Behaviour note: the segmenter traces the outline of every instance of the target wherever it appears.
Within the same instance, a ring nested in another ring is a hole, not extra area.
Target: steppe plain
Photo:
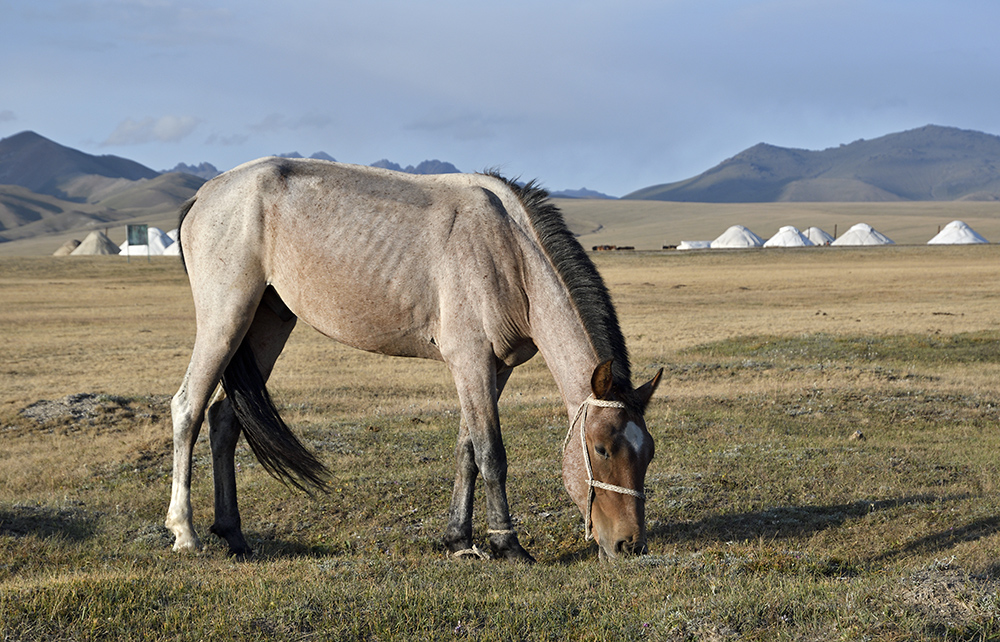
[[[194,487],[196,523],[207,544],[201,556],[174,556],[163,522],[170,486],[169,400],[184,372],[195,329],[185,275],[177,259],[0,257],[0,640],[317,639],[633,639],[982,640],[1000,637],[1000,389],[1000,246],[926,247],[929,232],[895,247],[750,251],[597,253],[593,255],[615,298],[639,382],[663,366],[666,375],[647,417],[657,450],[646,484],[650,555],[613,564],[599,564],[559,478],[559,448],[568,420],[540,357],[515,372],[500,405],[510,463],[509,494],[522,541],[540,562],[532,567],[448,560],[437,542],[446,520],[458,420],[456,394],[442,364],[382,357],[342,348],[306,327],[297,327],[269,385],[288,422],[335,472],[330,494],[309,498],[269,478],[243,446],[237,453],[245,531],[258,554],[251,562],[233,562],[211,534],[211,461],[204,435],[197,448]],[[754,221],[731,218],[657,234],[656,243],[711,238],[708,231]],[[951,210],[928,226],[962,218],[990,240],[1000,239],[994,205],[968,205],[987,209],[981,220]],[[649,247],[651,232],[612,242]],[[476,539],[486,541],[479,504]],[[893,237],[892,225],[866,221]]]
[[[586,249],[598,245],[632,246],[639,250],[658,250],[665,246],[677,246],[681,241],[713,240],[734,224],[744,225],[766,240],[782,227],[792,225],[802,230],[815,226],[840,236],[856,223],[868,223],[900,245],[923,245],[952,220],[962,220],[991,242],[1000,242],[1000,202],[951,201],[941,202],[827,203],[775,203],[729,204],[618,200],[554,199],[563,212],[568,225]],[[72,239],[83,240],[89,230],[77,229],[0,244],[0,256],[49,256],[65,242]],[[168,231],[178,226],[175,211],[161,211],[153,214],[94,228],[105,230],[113,241],[120,244],[125,240],[125,223],[144,223]]]

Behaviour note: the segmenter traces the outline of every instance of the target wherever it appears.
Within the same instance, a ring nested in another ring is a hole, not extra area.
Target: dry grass
[[[1000,247],[954,248],[909,247],[822,251],[615,254],[595,256],[619,307],[638,379],[663,366],[667,376],[648,416],[658,450],[647,482],[651,556],[619,564],[598,565],[559,479],[558,447],[567,420],[546,367],[538,358],[514,374],[501,406],[511,466],[510,497],[524,542],[542,563],[531,568],[447,562],[437,541],[446,519],[457,417],[454,391],[442,364],[378,357],[339,347],[307,328],[296,329],[271,385],[289,423],[336,471],[330,495],[310,500],[269,479],[243,447],[238,453],[245,528],[259,560],[244,564],[229,561],[215,539],[199,558],[174,556],[161,523],[170,491],[169,400],[186,366],[194,328],[186,278],[175,259],[125,264],[118,259],[0,259],[0,380],[0,638],[5,639],[530,639],[991,639],[1000,634],[998,451],[1000,351]],[[204,536],[211,519],[210,463],[204,437],[197,447],[194,492],[196,524]],[[42,405],[82,392],[96,396]]]

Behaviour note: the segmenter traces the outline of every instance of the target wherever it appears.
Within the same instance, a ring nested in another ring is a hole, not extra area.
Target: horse
[[[213,464],[215,519],[210,531],[226,541],[231,555],[243,558],[252,554],[243,534],[237,501],[234,454],[240,433],[268,473],[307,492],[325,488],[330,472],[288,429],[266,389],[266,381],[297,319],[345,345],[376,353],[438,360],[446,363],[457,389],[461,412],[456,449],[456,474],[443,544],[456,557],[481,556],[533,563],[513,528],[506,491],[507,461],[496,404],[513,369],[540,351],[553,376],[571,420],[563,447],[562,476],[567,492],[584,517],[585,538],[597,541],[600,559],[646,553],[644,478],[655,448],[643,417],[663,370],[637,389],[632,386],[628,353],[611,298],[597,270],[564,223],[561,213],[537,183],[518,184],[493,172],[423,176],[318,160],[269,157],[246,163],[205,183],[181,209],[179,237],[196,313],[196,335],[189,365],[171,404],[173,435],[173,485],[165,525],[173,532],[175,552],[201,550],[193,524],[190,491],[193,448],[203,422],[207,419]],[[486,490],[489,554],[473,544],[473,489],[480,474]]]

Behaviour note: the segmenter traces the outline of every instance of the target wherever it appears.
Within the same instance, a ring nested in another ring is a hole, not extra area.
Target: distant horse
[[[477,475],[482,475],[486,488],[488,536],[493,556],[532,562],[513,529],[506,492],[507,464],[496,403],[513,369],[541,351],[572,418],[564,444],[562,472],[567,491],[585,518],[585,535],[598,541],[601,558],[646,552],[644,478],[655,448],[642,416],[662,374],[634,390],[625,343],[605,284],[544,191],[532,183],[522,187],[495,174],[419,176],[323,161],[268,158],[245,164],[207,182],[182,210],[180,238],[195,305],[197,329],[192,358],[172,405],[174,456],[172,494],[165,525],[175,534],[174,551],[198,550],[201,546],[193,527],[190,493],[192,450],[207,411],[214,470],[215,518],[211,531],[227,541],[232,555],[250,555],[237,507],[234,452],[241,431],[265,470],[300,489],[324,488],[329,471],[288,431],[264,385],[298,318],[343,344],[378,353],[441,360],[451,370],[462,410],[456,451],[457,471],[444,543],[454,556],[483,555],[472,538],[473,493]],[[220,381],[225,394],[213,396]]]

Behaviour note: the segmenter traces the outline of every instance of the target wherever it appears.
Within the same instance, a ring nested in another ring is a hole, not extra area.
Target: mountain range
[[[820,151],[783,148],[760,143],[687,180],[644,188],[622,197],[626,199],[716,203],[805,202],[945,201],[963,200],[986,201],[1000,200],[1000,137],[979,132],[930,125],[869,140],[863,140]]]
[[[457,173],[461,172],[453,164],[437,160],[426,160],[415,166],[411,165],[404,168],[400,165],[386,159],[382,159],[370,165],[376,167],[414,174],[434,174]],[[222,172],[210,163],[204,162],[196,166],[180,163],[172,169],[164,172],[179,172],[191,174],[209,180]],[[320,151],[313,154],[308,158],[336,162],[335,158],[324,152]],[[283,158],[305,158],[299,152],[290,152],[276,155]]]
[[[784,148],[761,143],[688,180],[642,188],[622,199],[717,203],[926,201],[1000,201],[1000,137],[979,132],[933,125],[819,151]],[[161,173],[128,159],[110,155],[95,156],[60,145],[33,132],[23,132],[0,140],[0,243],[44,235],[113,226],[157,216],[166,220],[208,179],[220,173],[212,164],[182,165]],[[435,160],[404,168],[385,159],[373,165],[417,173],[445,173],[458,171],[453,164]],[[554,192],[553,197],[585,199],[610,198],[591,189]],[[319,151],[312,157],[332,159]]]
[[[168,211],[174,211],[201,186],[204,180],[192,175],[179,173],[162,174],[133,161],[115,156],[94,156],[60,145],[33,132],[24,132],[0,140],[0,243],[71,230],[84,231]]]
[[[180,163],[171,170],[158,172],[131,160],[111,155],[95,156],[61,145],[34,132],[26,131],[0,140],[0,243],[75,230],[85,233],[89,230],[120,225],[136,219],[176,212],[181,204],[193,195],[202,184],[221,172],[208,162],[194,166]],[[439,161],[426,161],[415,167],[401,168],[387,160],[380,163],[402,171],[425,174],[458,172],[454,165]],[[310,158],[335,160],[325,152],[318,152]],[[297,152],[279,155],[290,158],[302,158]]]

